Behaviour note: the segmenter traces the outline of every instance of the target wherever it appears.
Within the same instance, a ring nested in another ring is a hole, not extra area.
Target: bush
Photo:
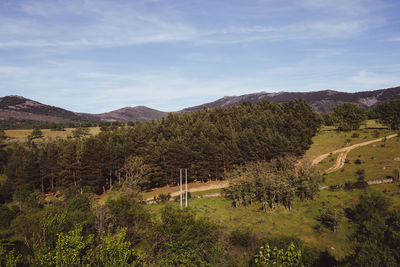
[[[330,184],[329,189],[335,191],[333,190],[338,190],[343,188],[343,186],[341,185],[331,185]]]
[[[0,205],[0,229],[4,229],[9,227],[12,220],[17,216],[19,212],[19,208],[16,206],[12,206],[11,209],[5,204],[1,204],[3,205]]]
[[[365,174],[365,170],[363,169],[358,169],[356,172],[357,175],[364,175]]]
[[[353,138],[357,138],[361,135],[358,133],[353,133],[351,137]]]
[[[229,240],[231,244],[252,250],[258,245],[259,241],[259,237],[249,229],[239,229],[239,228],[232,231],[229,236]]]
[[[74,211],[79,210],[84,212],[89,210],[90,206],[90,201],[87,195],[85,194],[76,194],[69,202],[68,207],[70,211]]]
[[[363,163],[362,162],[360,159],[356,159],[354,162],[354,163],[359,165]]]
[[[156,203],[163,203],[168,202],[171,198],[171,197],[170,193],[166,194],[160,193],[162,194],[157,195],[159,196],[154,196],[154,198],[153,198]]]

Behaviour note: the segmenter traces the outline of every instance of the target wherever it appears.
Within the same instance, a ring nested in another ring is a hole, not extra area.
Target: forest
[[[321,122],[320,117],[314,113],[305,101],[299,100],[281,104],[275,104],[271,102],[263,102],[253,105],[245,103],[239,106],[200,111],[184,114],[171,114],[162,120],[145,123],[137,123],[128,127],[118,127],[103,131],[95,136],[68,139],[42,143],[37,142],[34,135],[27,144],[17,144],[0,151],[2,156],[1,169],[8,177],[1,196],[3,202],[10,198],[14,190],[21,185],[28,185],[32,190],[36,189],[44,193],[57,189],[77,186],[98,193],[109,190],[126,176],[123,164],[128,164],[127,159],[135,157],[145,163],[146,188],[150,188],[176,184],[179,168],[190,168],[189,181],[206,181],[212,179],[224,179],[225,175],[236,166],[249,162],[268,160],[285,155],[299,156],[310,146],[312,137],[317,132]]]

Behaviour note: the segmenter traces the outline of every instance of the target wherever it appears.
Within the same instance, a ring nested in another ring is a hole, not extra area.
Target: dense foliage
[[[367,118],[367,114],[366,110],[362,107],[358,105],[349,103],[345,103],[337,106],[334,109],[333,115],[336,119],[338,126],[339,130],[349,131],[351,130],[355,130],[359,129],[363,121],[364,122]]]
[[[299,166],[296,170],[294,167],[294,161],[280,158],[271,163],[263,162],[248,164],[244,167],[239,169],[233,174],[237,179],[231,182],[228,188],[222,189],[226,198],[231,200],[234,207],[250,205],[257,202],[261,204],[263,210],[273,210],[280,204],[291,210],[292,203],[296,195],[301,200],[313,199],[315,195],[319,192],[319,184],[321,177],[319,173],[315,168],[308,166]]]
[[[122,184],[124,179],[131,179],[129,172],[126,168],[128,159],[134,157],[145,166],[145,176],[148,183],[140,182],[141,186],[153,187],[176,184],[179,168],[185,167],[189,168],[189,181],[197,180],[206,181],[210,179],[223,179],[228,171],[239,165],[249,162],[272,159],[285,154],[300,156],[310,146],[312,137],[320,125],[319,118],[305,101],[298,100],[287,103],[279,104],[264,101],[254,105],[247,103],[233,107],[199,111],[182,115],[171,114],[165,119],[148,123],[138,123],[129,127],[119,127],[103,131],[96,136],[85,137],[85,131],[79,127],[75,132],[76,138],[36,144],[33,137],[29,145],[14,145],[7,150],[8,160],[2,167],[7,175],[7,192],[11,192],[21,185],[28,185],[33,189],[38,189],[43,192],[54,191],[58,188],[68,188],[73,185],[82,188],[90,188],[95,192],[101,192]]]
[[[380,122],[392,129],[395,130],[399,129],[400,125],[400,100],[394,100],[386,102],[385,102],[378,106],[376,110]]]

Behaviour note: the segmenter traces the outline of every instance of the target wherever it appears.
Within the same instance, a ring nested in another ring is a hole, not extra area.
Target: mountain
[[[267,100],[278,103],[290,101],[296,99],[305,99],[313,108],[317,113],[325,113],[333,110],[334,106],[344,103],[356,103],[368,109],[373,107],[382,102],[393,99],[400,99],[400,87],[393,88],[372,91],[368,91],[352,93],[348,93],[329,90],[310,92],[284,92],[272,93],[262,92],[237,96],[226,96],[213,102],[191,107],[181,110],[181,112],[188,112],[198,110],[204,107],[210,108],[219,107],[225,107],[239,104],[242,102],[246,102],[255,103],[262,100]]]
[[[43,104],[23,97],[21,96],[11,95],[0,98],[0,120],[6,120],[10,119],[17,120],[63,123],[80,122],[89,122],[94,123],[101,120],[110,121],[116,121],[116,120],[125,122],[132,121],[147,121],[160,119],[168,114],[168,113],[163,112],[142,106],[134,107],[128,107],[106,113],[98,114],[77,113],[60,108]]]
[[[100,114],[96,115],[102,120],[109,121],[125,121],[123,122],[132,121],[142,121],[140,122],[146,121],[157,120],[162,118],[168,115],[168,113],[160,111],[143,106],[137,106],[135,107],[127,107],[123,108],[113,111],[105,113]]]
[[[82,114],[76,113],[60,108],[44,104],[19,96],[11,95],[0,98],[0,119],[3,120],[9,119],[26,120],[62,123],[69,122],[94,122],[99,120],[97,117],[90,114]]]
[[[95,123],[101,120],[108,121],[121,121],[125,122],[134,121],[144,121],[157,120],[168,115],[168,113],[149,108],[144,106],[128,107],[105,113],[99,114],[95,114],[77,113],[60,108],[40,103],[20,96],[11,95],[0,98],[0,122],[8,122],[6,120],[52,122],[61,123],[88,122]],[[290,101],[296,99],[305,99],[313,108],[316,112],[323,113],[331,111],[337,105],[343,103],[356,103],[367,108],[371,108],[385,101],[393,99],[400,99],[400,87],[393,88],[352,93],[348,93],[329,90],[310,92],[285,92],[271,93],[263,92],[238,96],[227,96],[212,102],[184,109],[178,112],[188,112],[198,110],[204,108],[225,107],[239,104],[242,102],[248,102],[255,103],[262,100],[267,100],[279,103]],[[7,123],[2,124],[7,125]]]

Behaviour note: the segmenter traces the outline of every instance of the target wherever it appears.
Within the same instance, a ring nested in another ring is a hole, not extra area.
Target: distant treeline
[[[1,168],[8,178],[6,184],[2,186],[3,198],[11,195],[14,189],[20,185],[29,185],[44,192],[52,191],[59,187],[68,187],[72,185],[92,188],[96,193],[108,189],[125,175],[122,168],[126,159],[131,156],[140,157],[146,165],[148,181],[147,187],[152,187],[177,184],[179,168],[189,168],[189,181],[198,180],[223,179],[226,173],[236,166],[249,162],[271,159],[286,155],[301,156],[311,143],[311,139],[316,133],[321,123],[320,118],[304,100],[296,100],[287,103],[277,104],[265,101],[254,104],[247,103],[227,108],[206,109],[186,114],[171,114],[162,120],[145,123],[137,123],[129,127],[118,127],[103,131],[95,136],[63,140],[37,144],[33,143],[14,145],[1,153]]]

